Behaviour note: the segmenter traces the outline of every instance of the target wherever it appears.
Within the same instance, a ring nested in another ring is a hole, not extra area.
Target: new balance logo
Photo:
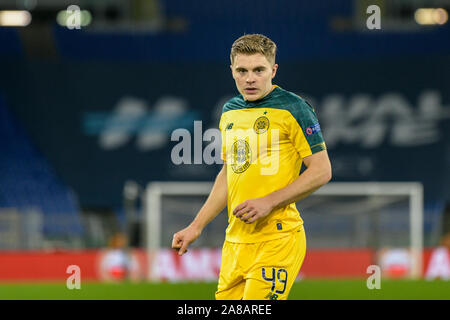
[[[274,293],[272,293],[270,292],[269,294],[265,296],[265,299],[272,300],[278,300],[278,295]]]
[[[226,128],[226,130],[231,130],[233,126],[234,123],[229,123]]]

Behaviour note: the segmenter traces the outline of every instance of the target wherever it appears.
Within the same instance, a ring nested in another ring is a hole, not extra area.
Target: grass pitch
[[[205,283],[201,282],[183,283],[85,283],[81,282],[81,289],[68,290],[65,283],[22,283],[0,284],[0,300],[6,300],[213,300],[217,283]],[[365,278],[361,280],[303,280],[295,283],[289,296],[289,300],[425,300],[429,299],[450,300],[450,281],[400,280],[387,280],[381,281],[381,289],[367,289]]]

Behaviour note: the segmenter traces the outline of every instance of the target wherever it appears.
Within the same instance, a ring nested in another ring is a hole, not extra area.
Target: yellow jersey
[[[238,243],[253,243],[280,238],[304,224],[294,202],[273,212],[249,225],[235,217],[232,213],[235,207],[246,200],[263,197],[290,184],[299,176],[303,158],[315,153],[327,149],[325,144],[317,117],[314,110],[307,101],[296,95],[275,85],[273,89],[269,94],[257,101],[245,101],[241,94],[231,99],[224,104],[219,126],[222,134],[222,159],[226,161],[227,169],[228,198],[227,202],[228,212],[228,226],[226,232],[226,241]]]

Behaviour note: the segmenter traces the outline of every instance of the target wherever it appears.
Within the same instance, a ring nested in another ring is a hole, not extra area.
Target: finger
[[[258,214],[254,214],[251,218],[246,221],[247,224],[250,224],[254,222],[258,219],[259,219],[260,216]]]
[[[244,207],[243,207],[239,210],[237,210],[235,216],[239,218],[240,217],[246,214],[252,210],[252,208],[247,205]]]
[[[244,214],[241,217],[240,215],[240,220],[244,222],[253,216],[253,214],[254,214],[252,210],[250,210]]]
[[[185,253],[187,252],[187,248],[189,244],[188,245],[187,241],[183,241],[182,245],[181,246],[181,247],[178,252],[179,256],[181,256]]]
[[[172,244],[172,248],[175,249],[179,249],[181,247],[181,243],[182,241],[177,234],[174,234]]]
[[[248,208],[244,208],[240,210],[236,213],[235,217],[236,215],[236,218],[241,218],[241,219],[246,215],[249,213],[249,209]]]
[[[253,210],[251,211],[250,211],[242,217],[241,218],[242,221],[246,222],[250,219],[255,215],[257,214],[257,211]]]
[[[234,211],[233,209],[233,214],[235,215],[247,206],[247,201],[244,202],[235,207]]]

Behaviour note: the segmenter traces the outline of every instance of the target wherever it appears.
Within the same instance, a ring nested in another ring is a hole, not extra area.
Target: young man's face
[[[261,99],[272,90],[272,80],[275,76],[278,66],[277,64],[272,65],[263,54],[257,53],[252,55],[241,54],[237,54],[231,67],[233,77],[236,83],[236,86],[238,90],[243,96],[245,100],[254,101]]]

